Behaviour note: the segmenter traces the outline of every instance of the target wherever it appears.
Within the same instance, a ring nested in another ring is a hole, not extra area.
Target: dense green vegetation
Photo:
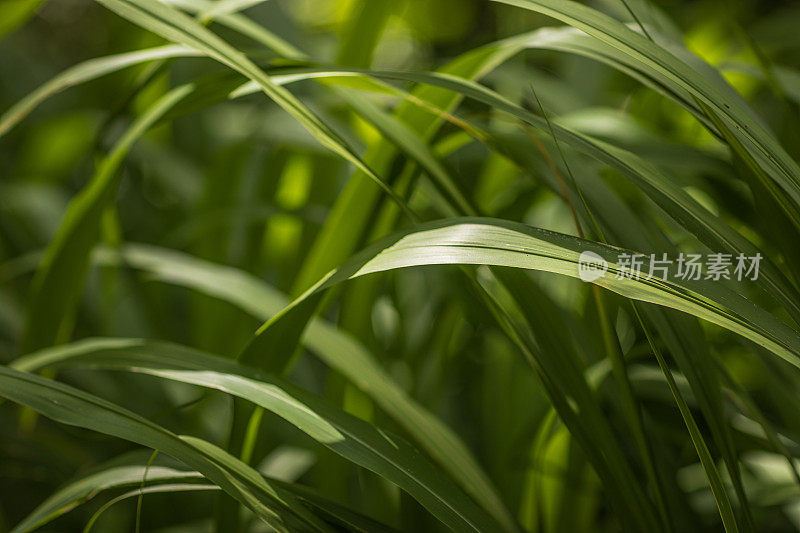
[[[379,531],[581,532],[796,531],[800,525],[800,3],[612,0],[270,0],[8,0],[0,9],[0,531]],[[586,251],[609,269],[587,282],[579,278]],[[700,276],[687,275],[685,260],[691,253],[707,259]],[[713,275],[713,255],[727,262],[727,276]],[[631,273],[633,257],[641,258],[642,277]]]

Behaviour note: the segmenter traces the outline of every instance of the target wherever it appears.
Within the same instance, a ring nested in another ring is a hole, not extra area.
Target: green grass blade
[[[469,450],[454,432],[405,392],[362,344],[327,321],[316,318],[311,321],[302,339],[303,344],[329,366],[341,373],[364,392],[397,423],[469,494],[501,523],[507,523],[509,514],[495,487]],[[231,303],[261,320],[267,320],[281,312],[290,303],[286,296],[256,277],[236,269],[203,261],[179,252],[149,246],[128,244],[122,247],[119,258],[111,251],[105,260],[117,262],[145,272],[155,280],[193,289]]]
[[[738,135],[745,139],[747,149],[762,161],[771,177],[787,196],[793,207],[789,215],[797,212],[800,205],[800,167],[783,148],[776,139],[741,101],[731,102],[730,92],[722,90],[708,78],[667,50],[616,20],[593,9],[569,0],[493,0],[503,3],[539,12],[562,21],[620,50],[656,76],[664,78],[681,86],[693,96],[707,105],[717,114],[734,125]],[[800,229],[800,219],[792,219],[793,223]]]
[[[213,20],[248,37],[284,58],[291,59],[307,59],[306,55],[293,45],[255,22],[251,19],[240,14],[224,10],[213,16]],[[195,15],[200,15],[214,9],[214,3],[204,0],[165,0],[166,4],[173,5]]]
[[[304,522],[308,526],[318,531],[328,531],[327,527],[286,494],[282,494],[272,487],[251,468],[218,450],[214,451],[198,446],[198,439],[189,441],[121,407],[74,388],[7,367],[0,367],[0,396],[30,408],[47,417],[64,424],[81,427],[144,445],[173,457],[199,472],[250,508],[262,519],[279,531],[287,531],[284,520],[290,516]]]
[[[344,261],[358,249],[369,225],[369,218],[378,200],[378,192],[363,173],[356,172],[351,177],[347,185],[337,199],[330,214],[317,237],[294,282],[292,294],[296,295],[308,288],[327,272]],[[467,79],[481,78],[524,48],[521,43],[509,41],[499,41],[463,54],[442,67],[439,72]],[[403,123],[424,142],[429,141],[444,122],[440,115],[433,114],[409,102],[404,102],[394,111],[394,117]],[[459,95],[433,87],[419,86],[411,92],[414,97],[446,112],[452,111],[461,99]],[[374,168],[388,170],[397,152],[392,142],[381,140],[369,148],[364,158]]]
[[[0,138],[10,130],[46,99],[70,87],[81,84],[140,63],[174,57],[196,56],[200,54],[190,48],[179,45],[168,45],[92,59],[78,64],[67,69],[41,86],[11,107],[0,118]]]
[[[141,499],[145,494],[168,493],[173,494],[183,492],[193,492],[216,491],[222,490],[218,486],[206,484],[174,483],[164,484],[139,488],[131,491],[126,492],[112,499],[99,508],[91,517],[84,528],[82,533],[90,533],[98,519],[110,508],[121,501],[135,497]],[[137,522],[137,532],[139,531]]]
[[[215,34],[191,18],[155,0],[97,0],[102,4],[135,23],[170,40],[196,49],[256,82],[265,94],[294,118],[324,146],[362,171],[379,185],[387,195],[403,206],[403,202],[392,190],[361,158],[347,143],[312,111],[287,90],[276,84],[241,52],[230,45]],[[406,213],[413,218],[413,213]]]
[[[432,513],[455,530],[468,531],[494,531],[499,526],[447,477],[404,441],[350,415],[314,396],[277,378],[269,377],[225,359],[175,345],[131,339],[96,339],[47,350],[18,359],[13,367],[30,371],[46,366],[64,364],[80,364],[137,371],[163,378],[220,390],[253,403],[278,415],[333,451],[397,484],[413,496]]]
[[[707,281],[670,281],[618,278],[626,274],[615,262],[619,250],[569,236],[500,220],[475,218],[463,218],[430,223],[372,246],[321,280],[282,313],[262,326],[242,357],[247,361],[258,361],[264,356],[262,338],[281,335],[282,326],[274,327],[288,316],[287,326],[295,331],[302,315],[307,321],[316,306],[315,301],[325,289],[353,277],[411,266],[442,264],[481,264],[532,269],[578,277],[578,257],[582,251],[594,251],[609,263],[608,273],[593,283],[628,298],[644,301],[676,309],[726,328],[760,345],[793,365],[800,367],[800,335],[769,313],[720,284]]]
[[[706,474],[717,504],[722,521],[726,531],[733,532],[739,531],[731,503],[728,497],[720,474],[689,408],[679,390],[671,371],[648,329],[640,316],[635,303],[633,305],[641,326],[644,330],[651,348],[656,357],[683,419],[689,432],[690,436]]]
[[[12,529],[12,533],[25,533],[36,530],[77,506],[92,499],[104,491],[117,488],[138,486],[142,482],[146,468],[146,458],[136,464],[122,464],[106,466],[67,485],[53,494],[38,506]],[[202,480],[202,476],[199,472],[183,470],[161,465],[152,465],[147,472],[147,483],[155,483]]]
[[[69,328],[79,298],[90,257],[90,253],[99,237],[102,214],[106,208],[114,199],[119,180],[118,170],[134,143],[162,116],[173,106],[193,90],[193,85],[184,85],[171,90],[134,123],[116,144],[112,151],[100,164],[93,179],[70,204],[55,238],[51,241],[35,274],[27,306],[25,324],[20,345],[21,352],[30,351],[59,342],[69,336]]]

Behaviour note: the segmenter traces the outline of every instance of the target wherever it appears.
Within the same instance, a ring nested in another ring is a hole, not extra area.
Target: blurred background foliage
[[[408,225],[375,185],[368,184],[364,212],[343,214],[371,222],[329,258],[309,267],[313,251],[339,244],[316,240],[352,178],[352,166],[325,149],[286,113],[260,95],[180,109],[141,138],[124,164],[115,208],[104,213],[101,241],[109,248],[128,241],[165,247],[248,272],[295,297],[328,270],[377,237]],[[410,269],[351,282],[327,301],[321,314],[362,342],[403,390],[451,427],[478,459],[516,519],[529,531],[612,531],[624,529],[608,505],[602,485],[556,415],[539,379],[453,266]],[[18,357],[31,278],[42,251],[54,237],[70,200],[87,184],[97,164],[132,121],[176,85],[190,81],[225,79],[226,70],[207,58],[173,59],[157,71],[145,63],[90,81],[46,101],[0,140],[0,363]],[[505,61],[481,81],[510,100],[538,113],[533,85],[546,113],[575,129],[634,152],[659,168],[698,202],[791,270],[797,235],[765,220],[725,146],[684,108],[628,76],[586,57],[549,50],[528,50]],[[479,0],[272,0],[245,7],[243,13],[319,63],[381,70],[434,71],[469,50],[557,22],[514,7]],[[795,160],[800,154],[800,3],[772,1],[668,0],[633,4],[696,55],[717,68],[772,129]],[[147,273],[96,263],[90,270],[68,340],[99,336],[158,338],[233,358],[245,347],[261,320],[220,299],[162,282]],[[535,143],[510,119],[476,102],[464,101],[455,114],[503,138],[513,158],[466,138],[456,125],[446,123],[428,142],[482,214],[576,235],[570,210],[554,185],[551,161],[566,175],[551,140],[541,132]],[[5,110],[63,70],[88,59],[160,45],[165,41],[94,2],[83,0],[3,0],[0,9],[0,109]],[[10,529],[61,485],[138,446],[36,417],[6,402],[0,408],[0,532]],[[251,463],[274,476],[314,487],[319,493],[405,531],[435,531],[444,528],[398,487],[332,453],[273,415],[265,415]],[[662,466],[675,474],[688,503],[676,503],[675,531],[723,529],[694,449],[630,307],[612,294],[608,297],[619,345],[628,360]],[[58,379],[113,401],[175,431],[224,444],[231,424],[230,399],[224,394],[129,374],[65,370]],[[793,455],[798,454],[798,374],[722,328],[704,324],[703,332],[716,359],[779,429]],[[777,454],[764,452],[733,399],[725,401],[760,532],[800,529],[800,492]],[[139,513],[142,531],[204,531],[213,528],[217,495],[164,493],[147,495],[138,514],[136,497],[111,506],[94,527],[101,531],[131,531]],[[600,321],[588,291],[577,280],[536,273],[537,302],[564,325],[588,366],[602,360]],[[619,173],[565,148],[575,174],[600,175],[614,199],[635,213],[642,235],[664,235],[684,250],[699,247],[690,235]],[[305,356],[292,369],[291,380],[363,419],[399,434],[406,432],[359,388],[312,356]],[[303,80],[291,90],[361,152],[384,137],[328,85]],[[410,160],[398,155],[383,169],[417,213],[429,220],[454,215],[431,183],[410,181]],[[213,30],[262,64],[278,70],[292,63],[229,28],[211,23]],[[108,498],[96,498],[44,527],[49,531],[79,531]],[[591,6],[629,22],[631,13],[618,0],[597,0]],[[753,294],[753,300],[787,318],[767,296]],[[615,404],[601,401],[603,411],[614,419]],[[377,97],[373,101],[392,108],[392,97]]]

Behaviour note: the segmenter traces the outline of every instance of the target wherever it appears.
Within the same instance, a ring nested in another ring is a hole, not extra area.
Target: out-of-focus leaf
[[[46,99],[68,88],[143,62],[173,57],[195,56],[200,54],[189,47],[178,45],[169,45],[159,47],[92,59],[69,68],[50,80],[22,99],[0,116],[0,137],[6,133]]]
[[[134,143],[165,113],[181,99],[191,92],[193,86],[188,84],[177,87],[165,95],[123,135],[107,158],[102,161],[93,179],[86,187],[70,204],[57,234],[48,247],[32,282],[31,295],[27,304],[25,325],[20,345],[21,351],[25,352],[56,343],[68,336],[92,249],[99,238],[101,219],[104,210],[113,200],[120,179],[118,169]]]
[[[47,0],[6,0],[0,4],[0,39],[24,24],[37,13],[36,12]]]

